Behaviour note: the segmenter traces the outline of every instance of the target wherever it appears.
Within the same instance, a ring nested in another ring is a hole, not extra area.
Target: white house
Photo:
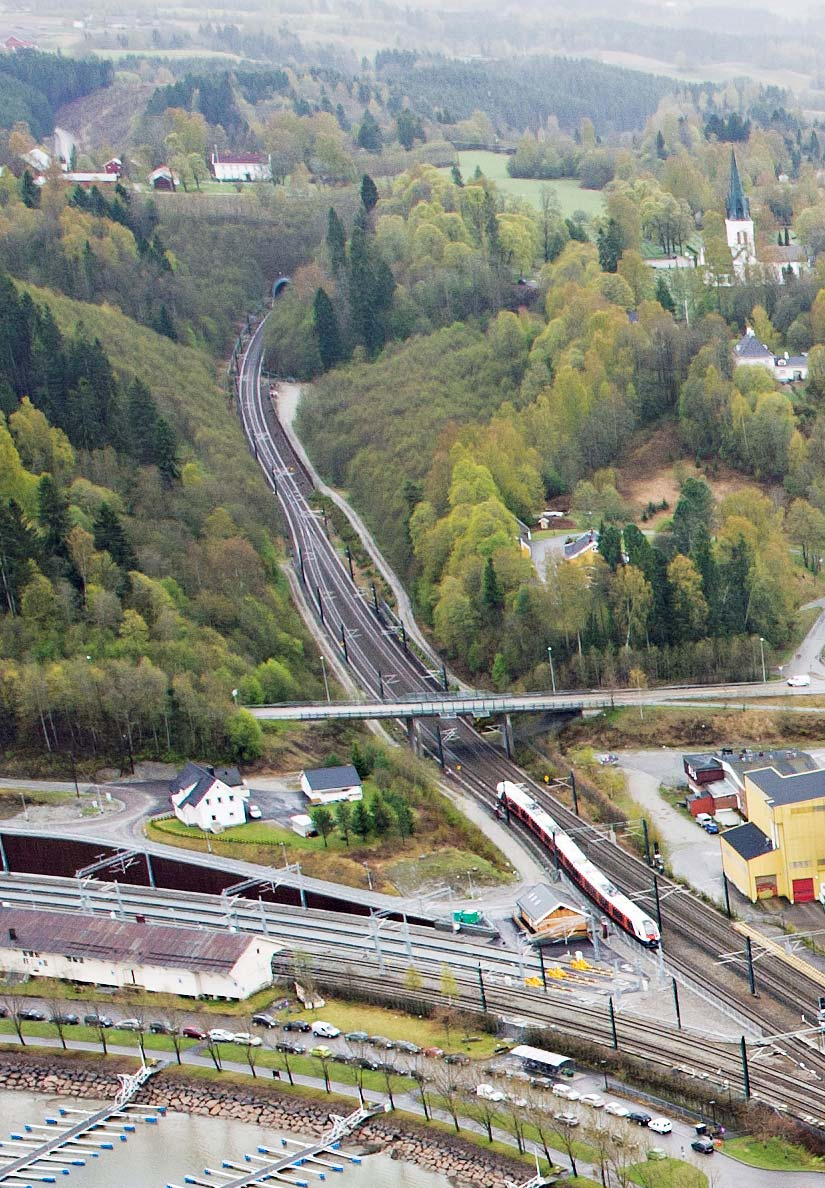
[[[272,177],[271,168],[271,162],[269,156],[258,153],[247,153],[239,155],[219,154],[216,147],[210,158],[210,167],[216,181],[238,181],[242,182],[265,181],[270,181]]]
[[[745,334],[734,347],[734,361],[737,366],[760,366],[766,369],[777,382],[786,383],[806,380],[808,372],[808,356],[804,353],[798,356],[791,356],[786,352],[781,355],[775,355],[766,344],[760,342],[752,329],[748,326]]]
[[[329,804],[338,801],[357,801],[362,799],[363,792],[360,778],[354,766],[348,765],[302,771],[301,787],[308,800],[315,805]]]
[[[228,827],[245,823],[247,816],[246,808],[249,796],[249,791],[236,768],[216,768],[188,762],[182,771],[170,784],[170,798],[176,817],[188,826],[197,826],[200,830],[218,832]]]
[[[139,986],[147,990],[195,998],[203,996],[242,1000],[272,983],[272,960],[280,951],[280,946],[266,937],[220,930],[169,926],[118,920],[106,916],[21,908],[0,909],[0,967],[7,972],[115,987]]]

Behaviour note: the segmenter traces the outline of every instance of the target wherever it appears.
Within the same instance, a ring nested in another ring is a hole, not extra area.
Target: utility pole
[[[614,1005],[612,995],[608,999],[609,1013],[612,1036],[612,1045],[614,1050],[618,1050],[619,1046],[616,1025]]]
[[[742,1066],[743,1084],[743,1091],[746,1099],[750,1099],[751,1095],[749,1072],[746,1043],[746,1039],[744,1035],[740,1039],[740,1049]]]

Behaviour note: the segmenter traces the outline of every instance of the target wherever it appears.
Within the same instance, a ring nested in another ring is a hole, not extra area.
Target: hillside
[[[0,622],[0,742],[7,755],[72,751],[80,758],[125,762],[125,754],[175,758],[186,753],[254,758],[261,749],[260,730],[233,706],[232,690],[251,682],[269,697],[319,694],[320,684],[278,563],[274,510],[207,356],[145,329],[108,306],[93,306],[26,285],[16,291],[4,280],[0,338],[15,364],[0,366],[0,391],[7,418],[0,418],[0,560],[4,580]]]

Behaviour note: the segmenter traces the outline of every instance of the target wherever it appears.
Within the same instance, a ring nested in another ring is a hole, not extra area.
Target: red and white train
[[[649,949],[659,948],[660,934],[656,923],[613,884],[601,870],[591,862],[573,840],[562,828],[531,796],[523,786],[507,781],[497,784],[499,806],[512,814],[528,828],[551,854],[555,851],[559,865],[579,888],[608,916],[626,932]]]

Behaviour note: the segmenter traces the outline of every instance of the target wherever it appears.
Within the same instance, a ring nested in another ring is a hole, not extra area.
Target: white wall
[[[26,957],[20,949],[0,947],[0,966],[7,971],[86,983],[124,987],[136,985],[153,992],[195,997],[202,996],[244,999],[271,983],[271,959],[280,950],[278,945],[265,939],[251,938],[249,945],[229,974],[159,966],[110,962],[96,958],[71,959],[63,955],[40,953],[35,957]]]

